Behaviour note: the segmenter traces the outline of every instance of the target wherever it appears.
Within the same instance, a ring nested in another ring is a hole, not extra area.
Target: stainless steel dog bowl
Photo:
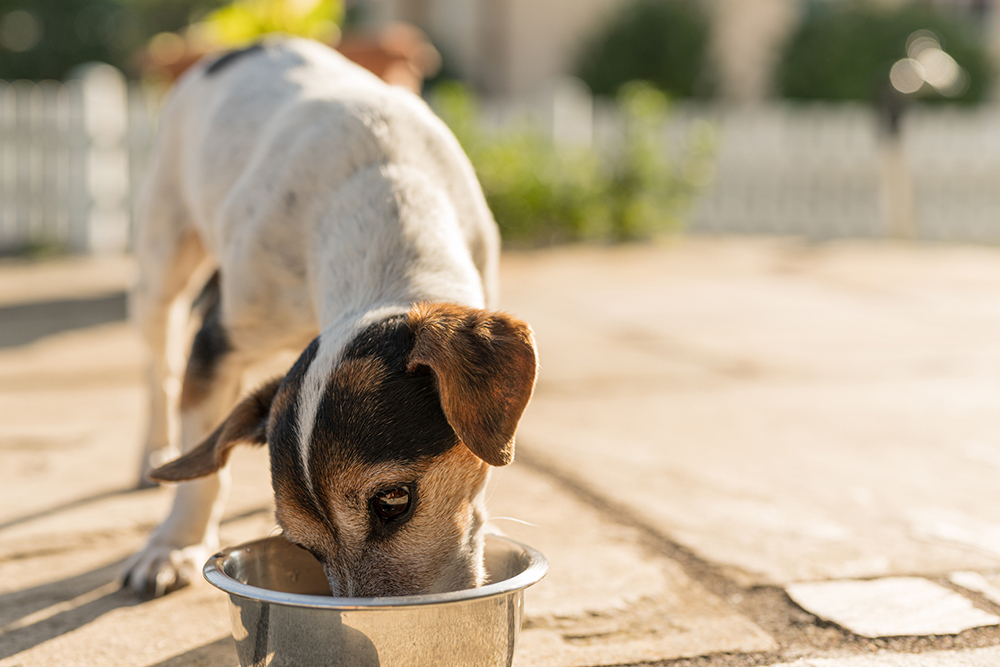
[[[485,563],[490,583],[478,588],[439,594],[384,598],[339,598],[330,596],[328,584],[320,565],[311,554],[279,536],[241,544],[218,553],[207,562],[203,570],[207,581],[229,594],[232,629],[242,667],[355,667],[510,666],[521,625],[524,589],[540,580],[547,573],[548,563],[539,551],[503,537],[490,535],[486,537]]]

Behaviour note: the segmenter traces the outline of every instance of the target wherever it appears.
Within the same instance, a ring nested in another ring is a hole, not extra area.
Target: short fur
[[[531,394],[537,363],[529,326],[505,314],[484,309],[496,300],[498,234],[472,169],[454,138],[417,96],[388,86],[324,46],[303,40],[274,40],[199,65],[182,79],[165,108],[156,158],[142,204],[136,247],[141,276],[133,295],[133,312],[152,352],[150,432],[144,462],[179,439],[182,457],[151,472],[155,480],[181,481],[171,513],[127,567],[125,584],[152,597],[186,584],[217,545],[217,528],[227,487],[227,462],[236,443],[268,444],[277,518],[289,538],[312,551],[324,565],[333,592],[343,595],[391,595],[452,590],[482,583],[483,490],[490,466],[512,460],[514,430]],[[289,372],[237,402],[240,379],[248,365],[283,349],[305,349]],[[201,302],[202,323],[187,358],[177,352],[189,282],[217,271]],[[379,494],[395,489],[409,492],[405,514],[388,520],[375,511]],[[178,398],[172,378],[183,376]]]

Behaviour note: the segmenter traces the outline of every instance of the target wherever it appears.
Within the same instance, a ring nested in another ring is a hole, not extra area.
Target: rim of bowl
[[[445,604],[484,599],[509,594],[526,588],[538,582],[548,573],[548,561],[542,553],[530,546],[500,535],[491,534],[486,536],[486,540],[499,540],[524,551],[529,559],[528,566],[521,572],[513,577],[474,588],[442,593],[389,597],[340,597],[291,593],[254,586],[240,582],[224,572],[223,567],[225,560],[234,552],[261,543],[280,538],[281,536],[265,538],[246,542],[221,550],[209,559],[203,567],[203,576],[214,586],[229,594],[255,601],[296,607],[323,608],[343,610],[384,609]]]

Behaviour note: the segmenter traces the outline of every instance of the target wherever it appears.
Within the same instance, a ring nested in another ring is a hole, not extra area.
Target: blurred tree
[[[603,29],[587,43],[578,62],[577,73],[590,87],[595,94],[613,96],[626,83],[636,80],[646,80],[674,97],[703,96],[708,93],[705,75],[709,22],[699,3],[689,0],[635,0],[622,8]]]
[[[0,0],[0,79],[63,79],[75,65],[95,60],[109,63],[134,74],[133,54],[152,36],[160,32],[180,29],[195,18],[222,4],[222,0]]]
[[[777,79],[783,97],[806,99],[875,101],[886,85],[890,69],[895,62],[907,56],[907,41],[916,31],[927,30],[933,32],[941,46],[968,74],[968,84],[964,91],[952,99],[963,102],[977,102],[985,98],[990,77],[989,61],[981,36],[975,25],[961,23],[950,14],[944,15],[925,4],[917,3],[888,7],[858,2],[841,3],[813,3],[805,14],[802,22],[785,49]]]

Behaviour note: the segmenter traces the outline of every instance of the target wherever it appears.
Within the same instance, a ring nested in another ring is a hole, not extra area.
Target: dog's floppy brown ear
[[[508,465],[514,457],[514,434],[519,420],[532,394],[537,370],[537,361],[532,332],[526,323],[500,312],[486,311],[448,303],[422,303],[411,307],[408,320],[416,338],[408,362],[408,370],[412,372],[422,367],[430,368],[436,378],[442,406],[446,418],[464,444],[483,461],[494,466]]]
[[[225,465],[234,446],[241,443],[261,445],[266,442],[266,427],[271,404],[283,378],[277,378],[264,385],[239,402],[222,424],[199,445],[179,458],[149,472],[150,479],[163,482],[179,482],[203,477],[216,472]]]

